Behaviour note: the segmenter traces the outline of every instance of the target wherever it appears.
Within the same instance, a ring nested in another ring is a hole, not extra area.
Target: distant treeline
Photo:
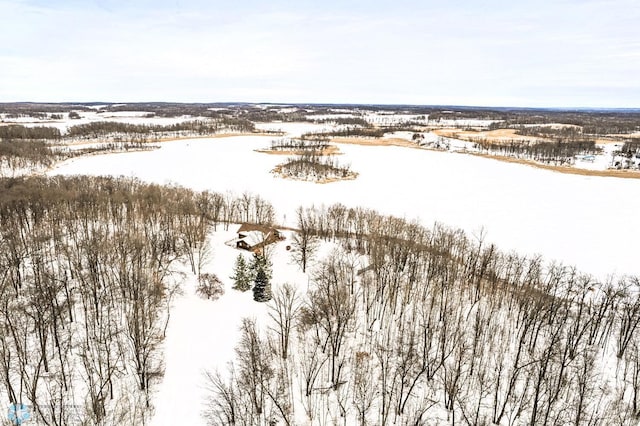
[[[372,127],[372,124],[360,117],[335,117],[332,118],[315,119],[314,122],[322,124],[327,123],[334,123],[338,125],[355,126],[360,126],[366,128]]]
[[[596,154],[601,152],[601,148],[597,148],[594,141],[571,141],[543,142],[521,143],[523,142],[498,143],[486,141],[478,141],[475,145],[476,148],[486,153],[527,159],[544,163],[565,164],[569,164],[573,163],[575,155],[584,154]]]
[[[27,173],[40,171],[60,161],[79,156],[97,153],[129,151],[130,150],[150,150],[158,147],[144,142],[110,142],[73,149],[67,147],[53,146],[41,140],[18,140],[0,140],[0,177],[23,175]]]
[[[309,114],[306,111],[302,110],[286,112],[282,112],[278,110],[266,109],[267,110],[257,109],[250,110],[246,110],[242,112],[241,116],[246,119],[255,122],[305,122],[309,121],[306,116]]]
[[[220,119],[243,119],[255,122],[292,121],[309,122],[324,121],[313,117],[329,114],[360,114],[364,112],[395,112],[405,114],[428,115],[430,121],[475,119],[492,120],[497,121],[488,128],[519,128],[523,125],[542,125],[556,123],[579,126],[584,134],[598,135],[605,134],[626,134],[640,130],[640,113],[636,110],[613,110],[597,111],[533,109],[465,107],[393,105],[315,105],[311,104],[283,105],[263,105],[220,103],[201,104],[197,103],[139,103],[98,105],[97,103],[81,104],[58,104],[8,103],[0,105],[0,112],[10,117],[29,116],[42,119],[47,118],[47,114],[58,114],[76,111],[117,112],[122,111],[144,111],[154,116],[165,117],[174,117],[187,116]],[[344,117],[328,120],[339,124],[356,125],[368,127],[366,121],[358,117]]]
[[[544,126],[520,126],[516,131],[517,134],[527,136],[531,136],[545,138],[565,138],[574,139],[579,138],[584,139],[584,135],[581,127],[569,126],[556,127]]]
[[[68,104],[46,103],[0,103],[0,114],[4,114],[10,117],[14,117],[27,116],[37,118],[44,118],[51,114],[67,113],[74,110],[91,110],[88,104]]]
[[[520,132],[527,132],[525,124],[551,124],[555,123],[578,126],[576,130],[586,135],[623,134],[633,133],[640,130],[640,113],[632,112],[612,112],[608,113],[596,112],[549,112],[542,114],[539,112],[535,114],[513,113],[503,116],[503,122],[492,123],[489,127],[490,129],[509,128],[516,128],[520,134],[528,134]],[[572,132],[566,128],[537,127],[535,131],[542,133],[557,135],[562,135],[567,132]]]
[[[0,140],[24,139],[35,140],[59,140],[61,137],[61,133],[59,129],[54,127],[41,126],[29,127],[21,125],[7,125],[5,126],[0,126]]]
[[[321,151],[325,149],[329,146],[328,139],[317,139],[313,140],[289,138],[273,139],[270,145],[270,150],[275,151]]]
[[[161,135],[165,133],[173,133],[186,132],[199,135],[203,135],[214,134],[222,129],[226,130],[246,132],[252,132],[255,128],[252,122],[242,119],[234,119],[227,118],[210,122],[201,120],[189,121],[168,125],[136,124],[106,121],[102,121],[83,124],[73,126],[68,129],[67,136],[74,138],[98,138],[113,134],[136,135]]]
[[[168,125],[146,125],[115,122],[95,122],[71,126],[64,135],[55,127],[14,125],[0,126],[0,176],[10,176],[48,167],[58,161],[73,157],[99,152],[150,149],[155,148],[147,143],[165,137],[182,137],[212,135],[221,131],[252,132],[255,128],[252,122],[244,119],[224,118],[214,121],[190,121]],[[74,149],[49,146],[48,142],[64,141],[66,139],[82,139],[99,141],[100,145]]]
[[[367,137],[378,138],[383,137],[385,133],[396,131],[396,128],[365,128],[357,126],[348,126],[347,128],[321,132],[312,132],[303,134],[301,138],[306,139],[340,137],[351,137],[355,136],[360,137]]]

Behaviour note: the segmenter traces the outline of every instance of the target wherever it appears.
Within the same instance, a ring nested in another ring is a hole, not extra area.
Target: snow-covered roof
[[[243,232],[244,237],[239,239],[239,241],[243,241],[251,247],[253,247],[264,242],[267,239],[268,235],[260,231],[249,231],[247,232]]]

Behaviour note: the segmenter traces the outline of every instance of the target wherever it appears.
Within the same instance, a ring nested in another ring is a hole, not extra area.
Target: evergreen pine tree
[[[269,281],[272,277],[272,269],[271,262],[263,255],[258,253],[254,253],[254,256],[250,265],[249,268],[252,275],[251,280],[255,280],[257,276],[258,271],[261,270],[264,272]]]
[[[260,302],[266,302],[272,299],[271,286],[268,276],[262,268],[259,268],[256,274],[255,283],[253,290],[253,297],[255,301]]]
[[[252,272],[247,264],[243,255],[239,254],[237,258],[234,266],[233,275],[230,277],[234,282],[233,288],[240,291],[246,291],[251,289],[251,284],[253,280],[253,276]]]

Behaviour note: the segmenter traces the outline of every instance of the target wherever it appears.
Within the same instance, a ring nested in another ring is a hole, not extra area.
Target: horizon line
[[[607,107],[585,106],[524,106],[464,104],[423,104],[401,103],[391,103],[323,102],[287,102],[265,101],[228,101],[198,102],[184,101],[7,101],[2,101],[0,105],[10,105],[14,104],[25,105],[114,105],[168,104],[189,105],[257,105],[290,106],[357,107],[361,106],[368,107],[427,108],[445,108],[503,110],[580,111],[584,112],[593,111],[599,111],[640,112],[640,107]]]

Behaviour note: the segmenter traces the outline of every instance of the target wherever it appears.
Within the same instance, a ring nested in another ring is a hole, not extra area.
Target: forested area
[[[601,149],[597,147],[594,141],[584,140],[573,141],[571,140],[559,140],[555,142],[540,141],[536,142],[495,142],[479,139],[475,144],[475,148],[484,153],[506,156],[536,161],[546,164],[563,165],[568,165],[573,164],[576,155],[594,155],[600,153]]]
[[[18,140],[0,140],[0,177],[4,175],[12,175],[22,170],[43,168],[52,165],[60,157],[54,153],[46,143],[42,141]]]
[[[369,210],[338,205],[298,210],[297,254],[302,246],[309,248],[306,261],[315,261],[308,293],[300,290],[299,282],[281,285],[274,292],[269,322],[261,325],[249,319],[243,321],[235,360],[227,373],[208,372],[211,394],[208,410],[210,424],[262,425],[267,424],[419,425],[424,424],[512,425],[636,425],[640,416],[640,282],[636,276],[599,281],[568,266],[502,251],[482,238],[437,224],[429,230],[416,223],[381,215]],[[322,242],[338,245],[332,254],[319,260],[312,249]]]
[[[287,151],[310,152],[321,152],[329,147],[329,140],[320,138],[318,139],[307,139],[285,138],[278,139],[271,140],[269,151]]]
[[[68,158],[68,154],[52,150],[51,143],[59,141],[62,136],[58,128],[44,126],[30,127],[19,125],[0,126],[0,177],[20,174],[28,170],[40,170],[50,166],[56,161]]]
[[[306,139],[328,138],[333,137],[366,137],[379,138],[383,137],[385,133],[403,130],[408,130],[406,129],[395,128],[369,127],[364,127],[351,125],[343,128],[324,132],[315,132],[303,134],[301,138]],[[412,127],[409,131],[414,131]]]
[[[162,346],[168,319],[171,300],[189,270],[206,282],[212,277],[202,268],[208,257],[207,234],[218,225],[241,221],[267,223],[273,221],[273,207],[258,196],[246,193],[241,195],[195,192],[183,188],[152,185],[129,179],[74,177],[34,178],[0,179],[0,359],[0,394],[12,403],[20,402],[30,405],[32,418],[45,425],[92,424],[146,424],[152,415],[151,396],[163,374]]]
[[[0,176],[14,176],[36,171],[41,171],[59,161],[78,156],[97,153],[153,149],[157,147],[148,142],[156,142],[164,138],[175,138],[213,135],[222,131],[235,132],[255,132],[254,124],[245,119],[221,118],[216,120],[199,120],[187,121],[170,125],[139,124],[105,121],[98,121],[71,126],[64,134],[56,127],[40,126],[30,127],[16,124],[12,125],[0,126]],[[78,141],[97,142],[93,145],[75,148],[64,145]]]
[[[0,126],[0,176],[19,174],[22,170],[39,169],[50,166],[57,160],[62,159],[62,154],[54,152],[50,146],[50,142],[59,141],[62,136],[59,129],[52,127],[27,127],[19,125],[10,125],[6,126]]]
[[[76,148],[72,148],[52,144],[56,139],[47,139],[48,131],[41,131],[48,128],[36,127],[31,129],[21,126],[14,126],[23,129],[35,130],[22,133],[20,131],[4,132],[0,140],[0,177],[11,177],[20,176],[35,172],[41,172],[47,168],[53,166],[56,162],[79,156],[104,152],[110,152],[152,149],[156,146],[140,141],[133,142],[115,141],[107,142],[95,145]],[[29,137],[38,137],[33,139]]]
[[[573,133],[579,133],[587,135],[628,134],[640,130],[640,113],[623,111],[617,112],[540,111],[527,113],[521,111],[503,115],[502,121],[490,124],[489,129],[493,130],[503,128],[515,128],[521,134],[543,133],[556,136],[569,136]],[[569,126],[565,127],[534,126],[538,125],[547,125],[557,123]]]
[[[93,103],[81,104],[57,103],[37,103],[27,102],[19,103],[0,103],[0,114],[4,115],[7,118],[30,117],[38,119],[48,119],[61,118],[61,114],[70,112],[76,110],[90,110],[89,105],[93,105]]]
[[[360,117],[336,117],[332,118],[315,119],[312,121],[323,124],[326,123],[333,123],[338,125],[351,126],[357,126],[365,128],[373,127],[371,126],[373,125],[366,120]]]
[[[60,130],[54,127],[40,126],[32,127],[28,127],[20,125],[7,125],[5,126],[0,126],[0,140],[47,140],[56,141],[62,137]]]
[[[567,139],[571,141],[585,139],[581,127],[577,126],[537,126],[520,126],[516,131],[517,134],[527,136],[531,136],[543,138],[558,138]]]
[[[68,129],[67,137],[74,139],[82,138],[87,139],[93,139],[119,136],[133,138],[142,138],[146,140],[156,140],[162,137],[172,136],[176,137],[183,136],[196,136],[211,135],[223,130],[242,132],[251,132],[255,130],[253,123],[244,119],[238,119],[225,118],[217,120],[196,120],[183,122],[169,125],[135,124],[106,121],[100,121],[72,126]]]
[[[640,138],[633,138],[631,139],[626,141],[620,151],[621,155],[631,156],[640,154]]]

